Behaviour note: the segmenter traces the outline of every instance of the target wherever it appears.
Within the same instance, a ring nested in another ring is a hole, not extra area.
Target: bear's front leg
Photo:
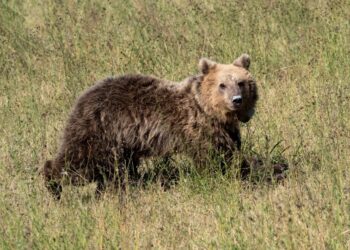
[[[271,171],[271,175],[267,177],[267,180],[270,181],[274,180],[275,181],[280,181],[286,178],[286,173],[288,169],[288,164],[286,163],[276,163],[266,162],[257,156],[252,156],[254,157],[244,157],[241,162],[240,173],[240,177],[244,180],[246,180],[252,176],[257,176],[261,173],[263,174]]]

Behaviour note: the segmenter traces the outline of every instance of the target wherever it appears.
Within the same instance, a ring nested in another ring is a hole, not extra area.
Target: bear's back
[[[167,87],[167,81],[148,76],[140,75],[127,75],[114,78],[108,78],[96,84],[80,96],[72,112],[65,131],[65,139],[74,143],[83,139],[100,137],[98,140],[104,141],[109,140],[124,141],[128,144],[134,144],[142,137],[142,144],[147,144],[156,137],[161,141],[165,138],[176,136],[180,138],[183,131],[189,120],[189,116],[196,105],[193,104],[194,100],[188,92],[173,88]]]
[[[179,89],[171,88],[167,87],[167,81],[150,76],[140,75],[126,75],[114,78],[108,78],[96,84],[81,95],[77,102],[77,106],[81,105],[102,106],[106,109],[111,105],[114,111],[115,108],[126,109],[134,108],[148,110],[156,107],[158,108],[165,109],[170,106],[178,106],[186,93],[182,93]]]

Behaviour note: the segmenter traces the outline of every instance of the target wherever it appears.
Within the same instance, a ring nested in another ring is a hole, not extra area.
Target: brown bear
[[[185,154],[192,158],[196,166],[203,166],[208,159],[209,152],[215,152],[224,156],[225,161],[229,164],[234,152],[240,148],[240,137],[239,122],[247,122],[252,118],[258,96],[256,83],[249,71],[250,59],[248,55],[244,54],[230,64],[220,64],[204,58],[199,61],[199,74],[188,78],[179,83],[163,80],[152,76],[138,75],[126,75],[114,78],[108,78],[98,83],[89,89],[79,97],[71,113],[64,131],[62,143],[55,160],[46,162],[43,171],[47,186],[56,198],[60,198],[62,179],[66,174],[73,184],[79,184],[83,180],[87,182],[97,182],[97,193],[103,192],[107,182],[112,182],[124,191],[127,179],[139,179],[138,167],[141,159],[152,157],[166,157],[175,153]]]

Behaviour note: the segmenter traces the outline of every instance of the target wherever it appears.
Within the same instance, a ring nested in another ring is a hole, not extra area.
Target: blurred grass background
[[[170,1],[121,0],[113,1],[34,0],[14,1],[1,0],[0,6],[0,249],[150,249],[170,249],[179,248],[202,249],[212,248],[229,249],[350,249],[350,243],[350,17],[350,0],[324,1],[251,0],[245,1],[180,0]],[[245,146],[266,157],[282,152],[291,167],[288,178],[283,184],[251,183],[221,176],[202,175],[182,178],[178,186],[165,193],[156,183],[145,189],[133,190],[126,208],[120,211],[117,196],[110,191],[99,201],[94,200],[91,189],[65,187],[62,201],[56,203],[46,190],[38,171],[46,159],[52,158],[56,151],[62,128],[76,97],[94,82],[107,76],[135,72],[154,75],[171,80],[179,80],[196,73],[199,58],[205,56],[223,63],[230,63],[243,52],[250,53],[252,60],[251,70],[259,85],[260,97],[256,115],[249,124],[242,127],[242,136]]]

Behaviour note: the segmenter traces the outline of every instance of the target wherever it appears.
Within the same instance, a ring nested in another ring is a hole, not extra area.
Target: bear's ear
[[[250,63],[250,56],[247,54],[242,54],[240,57],[235,60],[233,64],[236,66],[245,68],[247,70],[249,69]]]
[[[205,58],[201,58],[199,62],[199,71],[205,75],[208,74],[211,69],[215,67],[217,63],[209,59]]]

